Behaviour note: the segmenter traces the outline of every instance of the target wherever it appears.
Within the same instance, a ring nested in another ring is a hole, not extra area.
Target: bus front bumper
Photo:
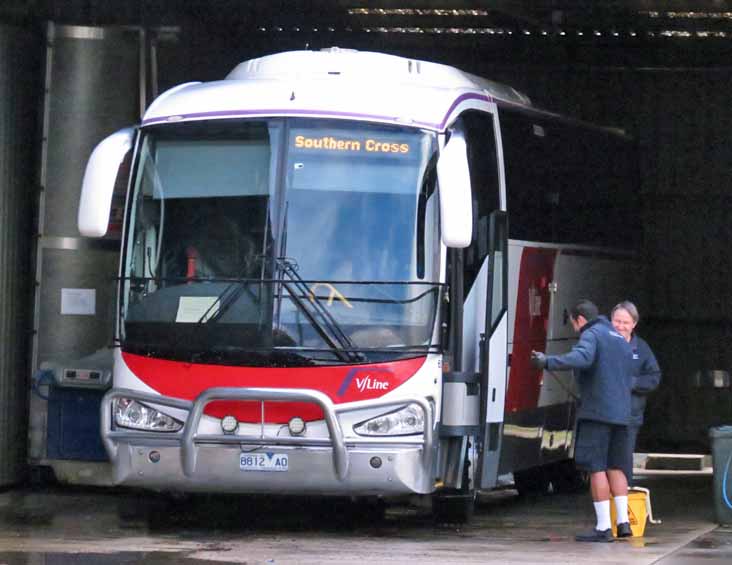
[[[433,492],[434,417],[431,404],[423,398],[373,401],[336,405],[325,395],[317,391],[304,389],[232,388],[213,388],[204,391],[193,402],[125,389],[112,389],[104,397],[101,407],[102,440],[113,464],[115,483],[161,490],[256,493],[358,495],[391,495]],[[311,402],[321,406],[330,438],[247,436],[197,433],[205,405],[220,400]],[[405,438],[396,443],[373,437],[344,439],[338,414],[368,408],[394,408],[414,403],[424,412],[424,434],[417,439]],[[181,432],[174,433],[144,432],[113,428],[112,403],[116,398],[128,398],[147,403],[187,410],[188,416]],[[250,470],[242,462],[247,455],[286,456],[286,469]]]

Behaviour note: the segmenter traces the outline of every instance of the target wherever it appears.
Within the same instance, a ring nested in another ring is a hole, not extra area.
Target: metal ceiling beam
[[[551,30],[561,28],[623,28],[640,27],[651,29],[667,26],[692,29],[722,27],[732,28],[732,0],[419,0],[165,0],[127,0],[123,3],[106,0],[1,0],[0,5],[0,20],[54,21],[92,25],[125,24],[162,25],[177,24],[188,18],[211,26],[256,28],[257,24],[275,25],[277,21],[346,26],[353,22],[361,25],[369,18],[379,18],[379,14],[356,14],[353,9],[421,10],[427,13],[387,15],[400,25],[423,25],[438,26],[439,22],[449,22],[455,25],[511,26],[522,28]],[[453,17],[437,11],[449,10],[482,10],[488,15],[472,16],[462,13]],[[696,17],[678,17],[691,11]]]

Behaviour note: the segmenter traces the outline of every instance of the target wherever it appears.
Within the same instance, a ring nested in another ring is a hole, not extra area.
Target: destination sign
[[[368,153],[397,154],[406,155],[410,153],[410,146],[408,143],[370,138],[361,139],[343,138],[327,135],[318,137],[301,135],[294,136],[294,147],[298,149],[358,153]]]

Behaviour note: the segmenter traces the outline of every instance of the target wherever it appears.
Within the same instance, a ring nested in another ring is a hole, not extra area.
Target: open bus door
[[[479,325],[486,330],[480,334],[480,344],[476,353],[475,369],[464,370],[459,364],[454,371],[443,374],[444,401],[440,436],[446,440],[446,462],[445,483],[448,488],[438,493],[433,499],[433,511],[438,519],[450,522],[464,522],[470,519],[478,490],[496,486],[501,440],[507,370],[507,259],[508,245],[507,216],[505,211],[494,211],[487,217],[488,229],[482,232],[487,239],[486,269],[481,269],[474,287],[482,289],[470,306],[469,313],[485,319]],[[453,303],[452,318],[456,326],[462,327],[461,311],[455,304],[462,304],[462,296],[459,292]],[[450,337],[459,343],[450,343],[450,351],[462,351],[462,336],[457,331]],[[455,254],[458,265],[453,271],[462,270],[461,254]]]
[[[489,217],[488,246],[489,250],[485,302],[485,333],[481,336],[479,356],[480,425],[475,447],[476,453],[476,468],[474,474],[474,483],[476,490],[495,486],[497,481],[504,411],[507,374],[507,346],[508,304],[507,287],[508,265],[508,219],[505,211],[493,211]]]

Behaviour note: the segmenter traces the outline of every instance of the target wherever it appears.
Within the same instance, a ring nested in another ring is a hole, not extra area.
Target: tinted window
[[[636,243],[639,235],[637,210],[638,186],[634,146],[624,136],[563,121],[503,110],[500,117],[506,176],[510,237],[530,241],[586,244],[628,248]]]
[[[472,286],[485,258],[488,253],[489,219],[490,213],[499,208],[499,180],[495,142],[494,119],[492,115],[475,112],[468,112],[461,117],[466,134],[473,200],[473,231],[471,245],[464,251],[464,292],[466,296]]]

